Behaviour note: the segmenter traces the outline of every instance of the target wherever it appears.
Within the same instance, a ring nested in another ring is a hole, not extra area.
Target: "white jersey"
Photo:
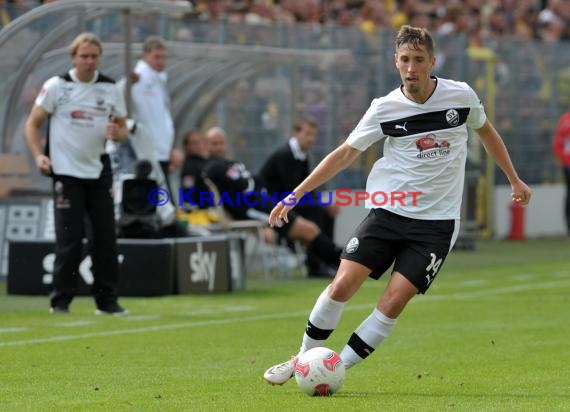
[[[375,163],[368,177],[366,190],[370,197],[366,202],[366,208],[383,208],[400,215],[413,218],[430,220],[443,219],[459,219],[464,180],[468,133],[467,126],[477,129],[483,126],[486,120],[484,109],[475,92],[465,83],[436,77],[437,84],[434,92],[425,103],[421,104],[408,99],[399,87],[385,96],[374,100],[366,113],[346,140],[349,145],[361,151],[365,150],[374,143],[385,137],[384,156]]]
[[[167,76],[165,72],[160,73],[154,70],[145,62],[141,60],[136,64],[134,71],[139,75],[139,80],[132,85],[133,112],[133,116],[138,122],[143,124],[151,136],[153,142],[155,158],[159,161],[168,161],[173,147],[175,135],[173,120],[170,111],[170,101],[166,84],[167,80]]]
[[[83,178],[94,179],[99,178],[103,167],[100,156],[105,153],[106,133],[106,127],[110,116],[121,118],[126,117],[124,98],[121,92],[113,80],[97,72],[92,82],[86,83],[78,81],[71,70],[67,75],[53,77],[46,81],[35,101],[36,105],[42,107],[49,115],[49,154],[54,174]]]

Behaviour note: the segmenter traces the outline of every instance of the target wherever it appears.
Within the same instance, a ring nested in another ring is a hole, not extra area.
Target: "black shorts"
[[[456,239],[459,227],[459,220],[424,220],[414,219],[395,214],[384,209],[378,208],[372,210],[357,228],[347,242],[340,258],[357,262],[371,269],[370,277],[377,280],[394,264],[393,271],[397,271],[407,278],[421,293],[425,293],[432,283],[451,248]]]

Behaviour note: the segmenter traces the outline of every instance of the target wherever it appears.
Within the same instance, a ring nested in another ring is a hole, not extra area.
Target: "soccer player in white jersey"
[[[127,311],[118,304],[117,289],[119,273],[115,231],[114,208],[111,190],[112,176],[109,157],[105,153],[105,140],[121,141],[127,139],[126,112],[123,94],[113,80],[98,72],[102,51],[101,41],[93,33],[82,33],[73,40],[69,47],[70,56],[74,67],[62,76],[55,76],[46,81],[37,97],[26,124],[26,140],[40,172],[53,178],[54,205],[56,238],[53,289],[50,295],[50,313],[68,313],[77,288],[77,270],[82,257],[82,242],[86,232],[84,218],[88,217],[90,223],[89,250],[93,263],[94,282],[92,288],[98,314],[124,315]],[[42,148],[40,128],[48,118],[49,122],[48,138],[45,153]]]
[[[344,306],[368,277],[377,279],[394,264],[390,279],[371,314],[357,327],[340,354],[346,367],[350,368],[369,356],[392,332],[398,317],[412,297],[419,293],[425,293],[433,282],[457,237],[467,148],[468,127],[474,129],[488,153],[503,171],[511,184],[513,201],[524,206],[530,201],[531,190],[517,175],[502,139],[486,117],[482,104],[472,89],[465,83],[434,77],[432,73],[435,63],[433,39],[427,30],[404,25],[398,32],[395,43],[395,64],[400,74],[402,85],[384,97],[375,99],[347,140],[325,158],[304,181],[297,186],[290,198],[283,201],[272,210],[269,221],[272,226],[288,220],[287,214],[302,195],[320,186],[348,166],[371,145],[384,139],[384,157],[377,161],[368,177],[367,192],[404,193],[421,192],[414,203],[410,199],[385,203],[380,199],[368,199],[366,206],[371,210],[349,239],[344,249],[336,276],[318,298],[310,314],[298,354],[290,360],[269,368],[263,376],[271,384],[283,384],[292,376],[297,357],[309,349],[323,345],[338,324]]]

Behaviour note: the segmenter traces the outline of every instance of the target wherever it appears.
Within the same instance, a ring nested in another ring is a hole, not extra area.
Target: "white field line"
[[[275,319],[284,319],[304,316],[308,316],[308,310],[301,311],[271,314],[225,319],[221,319],[187,322],[164,325],[151,326],[131,329],[125,329],[79,334],[54,336],[52,337],[31,339],[7,342],[0,342],[0,347],[24,346],[35,344],[67,341],[100,337],[119,336],[130,334],[134,334],[205,326],[229,324]],[[422,302],[452,300],[460,300],[520,292],[532,290],[556,288],[559,287],[570,286],[570,280],[564,280],[513,286],[509,287],[463,293],[456,293],[448,295],[443,295],[425,296],[414,299],[411,303],[418,302]],[[360,310],[373,307],[374,303],[348,306],[345,310],[350,311]]]
[[[125,320],[130,322],[141,321],[155,320],[160,318],[160,315],[130,315],[132,316],[125,317]]]
[[[95,322],[94,321],[84,320],[79,320],[77,321],[72,321],[58,324],[57,326],[73,328],[71,327],[79,327],[84,326],[91,325]]]
[[[0,334],[5,333],[16,333],[26,331],[28,330],[28,328],[22,327],[10,327],[8,328],[0,328]]]

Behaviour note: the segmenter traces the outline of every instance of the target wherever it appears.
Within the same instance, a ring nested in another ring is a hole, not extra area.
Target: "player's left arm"
[[[486,120],[482,127],[475,130],[479,137],[487,152],[494,160],[505,174],[511,186],[512,192],[512,200],[517,203],[523,205],[528,204],[532,195],[532,191],[519,177],[513,165],[505,144],[499,134],[489,120]]]

